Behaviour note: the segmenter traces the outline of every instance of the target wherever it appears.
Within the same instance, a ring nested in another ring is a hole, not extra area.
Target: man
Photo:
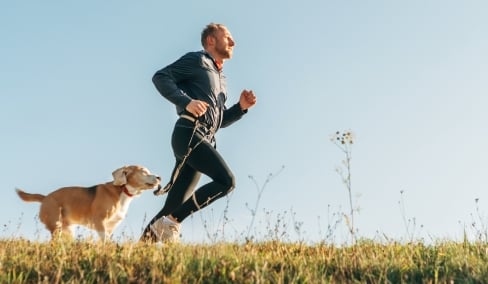
[[[230,32],[224,25],[211,23],[204,28],[201,35],[201,40],[204,50],[196,52],[189,52],[170,65],[156,72],[152,80],[160,94],[174,104],[180,117],[175,124],[171,140],[176,162],[169,184],[165,187],[165,191],[169,190],[166,201],[162,209],[150,222],[144,231],[141,240],[148,241],[179,242],[180,223],[191,214],[203,208],[232,191],[235,186],[235,177],[223,158],[215,147],[215,133],[219,128],[228,126],[242,117],[250,108],[256,104],[256,97],[251,90],[243,90],[237,103],[229,108],[225,106],[227,97],[225,77],[222,72],[224,61],[231,58],[235,43]],[[194,190],[202,173],[211,178],[210,182]]]

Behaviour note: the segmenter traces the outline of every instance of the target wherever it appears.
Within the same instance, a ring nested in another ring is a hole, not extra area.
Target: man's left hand
[[[243,90],[241,93],[239,101],[240,106],[242,110],[246,110],[250,108],[255,105],[257,101],[255,96],[252,90]]]

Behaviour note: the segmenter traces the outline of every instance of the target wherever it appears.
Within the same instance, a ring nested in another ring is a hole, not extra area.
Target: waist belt
[[[200,122],[198,119],[192,116],[185,114],[183,114],[179,117],[185,119],[192,122],[193,123],[195,123],[196,129],[200,129],[202,131],[198,131],[209,140],[207,141],[214,141],[214,137],[216,130],[215,128],[211,127],[210,127],[205,123]]]
[[[198,120],[197,119],[189,115],[183,114],[181,115],[180,116],[180,117],[188,120],[194,123]]]

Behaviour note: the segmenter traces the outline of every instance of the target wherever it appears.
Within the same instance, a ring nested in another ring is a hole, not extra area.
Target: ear
[[[206,40],[207,46],[211,46],[215,45],[215,37],[212,35],[208,35]]]
[[[117,186],[125,185],[127,183],[126,174],[126,168],[125,166],[123,167],[118,169],[113,172],[112,175],[114,179],[114,180],[113,184]]]

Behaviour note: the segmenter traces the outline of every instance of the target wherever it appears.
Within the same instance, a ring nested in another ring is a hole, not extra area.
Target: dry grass
[[[132,242],[100,244],[80,241],[55,243],[43,242],[34,242],[20,239],[0,240],[0,283],[488,283],[488,245],[484,243],[460,243],[446,242],[433,245],[425,245],[421,243],[403,244],[381,244],[369,241],[360,241],[354,246],[342,247],[324,244],[311,245],[275,242],[238,244],[232,243],[221,243],[206,245],[184,245],[162,246]]]

